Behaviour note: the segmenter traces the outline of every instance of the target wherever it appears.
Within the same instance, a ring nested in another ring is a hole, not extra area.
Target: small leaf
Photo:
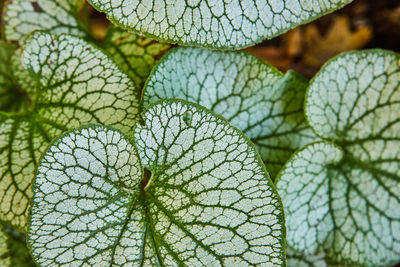
[[[0,40],[0,111],[15,112],[25,109],[25,100],[17,80],[18,80],[18,75],[14,73],[10,68],[10,64],[13,67],[18,65],[21,66],[21,61],[14,62],[16,59],[14,55],[18,53],[15,46],[7,44]]]
[[[267,38],[271,38],[296,26],[307,22],[320,16],[338,9],[353,1],[351,0],[334,0],[302,1],[298,0],[288,1],[281,0],[257,1],[213,1],[209,0],[205,1],[153,1],[111,0],[88,0],[92,5],[100,11],[106,13],[111,21],[128,29],[154,37],[181,44],[203,46],[213,48],[240,48],[253,45]]]
[[[284,75],[271,66],[246,53],[230,52],[217,52],[196,48],[178,48],[171,51],[154,69],[148,81],[143,94],[143,106],[160,99],[165,98],[178,98],[192,101],[208,108],[227,119],[231,124],[239,128],[255,143],[262,158],[266,163],[268,170],[274,178],[281,167],[289,158],[293,152],[302,147],[316,138],[310,127],[306,123],[303,108],[305,91],[308,84],[306,79],[291,71]]]
[[[11,62],[11,58],[16,48],[14,45],[4,43],[3,41],[0,41],[0,86],[1,92],[6,89],[14,86],[13,82],[13,78],[9,70],[9,65]]]
[[[106,38],[104,48],[110,53],[114,60],[135,82],[138,88],[141,88],[149,75],[153,67],[161,56],[171,47],[168,44],[160,43],[148,38],[140,36],[136,34],[130,33],[116,26],[110,26]]]
[[[12,266],[10,265],[11,261],[11,257],[10,259],[7,243],[7,237],[5,233],[1,231],[0,232],[0,265],[3,266]]]
[[[10,66],[8,66],[8,72],[13,74],[14,78],[14,82],[17,86],[17,90],[19,90],[20,95],[19,97],[23,99],[26,104],[31,104],[32,100],[33,99],[29,99],[29,96],[34,96],[36,93],[36,89],[37,85],[36,81],[32,78],[30,74],[23,66],[21,60],[21,52],[18,48],[14,53],[11,58],[11,72],[10,70]]]
[[[51,140],[66,130],[88,123],[101,123],[114,126],[129,133],[139,116],[138,104],[139,100],[137,89],[127,75],[123,74],[107,56],[93,46],[79,38],[67,35],[56,36],[38,32],[29,38],[23,52],[23,62],[38,84],[35,94],[31,96],[33,102],[28,111],[14,114],[0,113],[0,158],[4,159],[0,165],[0,219],[9,222],[22,231],[25,231],[29,200],[32,195],[31,188],[31,183],[38,160]]]
[[[99,126],[90,126],[68,133],[55,142],[42,157],[35,184],[29,239],[33,253],[40,265],[87,265],[190,266],[216,266],[285,265],[284,252],[283,213],[280,200],[253,146],[240,132],[201,107],[178,101],[164,101],[153,106],[144,114],[145,126],[138,126],[134,131],[138,152],[126,136],[116,130]],[[189,124],[184,124],[183,117],[189,111],[193,116]],[[142,161],[146,170],[143,175],[138,156]]]
[[[5,36],[7,40],[12,41],[21,42],[25,36],[35,30],[51,30],[52,33],[56,34],[67,33],[80,36],[84,36],[85,33],[75,18],[78,5],[78,0],[13,0],[6,5],[4,21],[5,21]]]
[[[288,234],[287,238],[289,247],[308,254],[325,251],[329,261],[350,264],[372,266],[381,266],[393,264],[400,260],[400,92],[400,55],[380,50],[371,50],[343,54],[326,64],[312,82],[306,97],[306,114],[310,124],[323,139],[334,141],[336,145],[326,141],[307,146],[290,160],[281,172],[277,185],[285,206]]]
[[[324,260],[325,255],[322,253],[318,255],[303,255],[292,250],[292,249],[288,249],[286,250],[287,256],[287,266],[290,267],[327,267],[327,265],[325,261]]]
[[[7,254],[9,257],[9,265],[0,265],[6,267],[6,266],[13,267],[35,267],[35,265],[28,249],[26,242],[26,236],[20,232],[7,225],[5,225],[1,233],[6,235]]]

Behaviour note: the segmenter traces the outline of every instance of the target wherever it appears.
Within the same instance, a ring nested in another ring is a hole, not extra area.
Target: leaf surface
[[[156,250],[167,266],[184,264],[194,266],[241,266],[271,264],[279,265],[284,264],[283,253],[283,214],[278,196],[265,170],[256,150],[249,140],[239,131],[231,126],[223,119],[215,116],[202,107],[182,101],[171,100],[157,103],[149,108],[143,117],[146,126],[137,126],[134,134],[135,140],[143,166],[151,171],[152,175],[147,191],[149,219],[152,223],[151,231],[156,241]]]
[[[32,250],[33,255],[37,263],[45,266],[52,265],[64,265],[68,264],[77,266],[85,263],[94,266],[107,266],[111,263],[121,265],[126,263],[137,264],[140,258],[146,233],[141,200],[139,196],[142,170],[136,150],[127,137],[119,131],[101,126],[92,126],[69,132],[52,144],[44,155],[38,169],[34,189],[34,193],[29,233],[28,237]]]
[[[57,34],[64,33],[79,36],[89,40],[95,40],[95,34],[86,29],[78,13],[79,9],[83,2],[82,0],[14,0],[9,3],[5,13],[5,18],[6,24],[5,31],[7,40],[21,43],[25,36],[36,30],[47,31],[53,34]],[[152,68],[159,58],[163,54],[169,49],[170,45],[158,42],[149,38],[143,37],[136,34],[130,33],[112,24],[107,31],[107,35],[104,42],[98,42],[99,46],[108,52],[116,64],[132,78],[138,88],[142,87]]]
[[[15,62],[16,58],[15,55],[17,55],[16,46],[9,44],[7,44],[0,40],[0,111],[16,112],[24,109],[26,106],[25,104],[26,100],[21,89],[17,80],[19,76],[15,74],[13,70],[10,70],[10,64],[13,68],[18,66],[21,67],[21,63],[19,59]]]
[[[27,246],[26,241],[26,235],[16,230],[8,225],[5,225],[0,233],[5,235],[6,254],[7,258],[2,258],[7,260],[9,264],[2,263],[1,267],[34,267],[36,266],[32,258]]]
[[[227,119],[231,124],[239,128],[254,142],[272,177],[275,178],[277,173],[293,152],[302,147],[316,138],[310,127],[306,124],[303,107],[305,92],[308,83],[306,79],[291,71],[284,75],[271,66],[246,53],[240,52],[215,52],[197,48],[178,48],[173,50],[156,66],[148,80],[143,95],[143,106],[162,98],[178,98],[192,101],[208,108]]]
[[[134,134],[137,150],[127,137],[116,130],[99,126],[92,126],[70,132],[54,143],[43,156],[36,178],[29,238],[34,256],[40,264],[102,265],[175,266],[251,266],[256,264],[284,265],[284,252],[283,213],[280,200],[253,146],[240,132],[204,108],[181,101],[164,101],[151,106],[144,114],[144,126],[137,125]],[[139,158],[145,168],[143,174]]]
[[[400,56],[386,51],[371,50],[344,54],[329,62],[312,81],[306,97],[306,115],[315,132],[326,140],[334,141],[336,145],[326,141],[307,146],[290,160],[284,168],[277,185],[283,200],[287,217],[288,244],[295,249],[307,253],[313,253],[324,250],[331,261],[358,265],[377,266],[392,264],[400,260],[400,88]]]
[[[79,5],[79,0],[12,0],[6,5],[4,18],[5,24],[5,36],[7,40],[21,43],[25,37],[28,34],[35,30],[48,30],[55,34],[59,34],[64,33],[82,36],[85,34],[83,29],[75,18],[77,13],[77,9]]]
[[[324,260],[325,253],[324,255],[323,253],[316,255],[304,255],[295,251],[291,249],[287,248],[286,252],[287,258],[287,266],[290,267],[326,267],[328,266]]]
[[[2,159],[0,167],[0,219],[11,223],[23,231],[25,231],[29,200],[32,196],[31,183],[38,160],[51,140],[66,130],[88,123],[100,123],[114,126],[126,132],[131,131],[138,117],[138,94],[134,84],[127,75],[121,72],[109,58],[96,48],[81,39],[67,35],[55,36],[44,33],[36,33],[28,39],[23,54],[24,67],[29,70],[38,86],[31,98],[33,102],[28,111],[12,114],[0,113],[0,158]]]
[[[267,38],[271,38],[296,26],[302,24],[339,8],[351,2],[351,0],[329,0],[307,1],[296,0],[286,1],[282,0],[252,1],[241,0],[231,1],[213,1],[209,0],[203,1],[186,1],[182,0],[174,1],[153,0],[149,1],[117,0],[89,0],[91,4],[101,12],[105,12],[110,20],[119,25],[139,33],[145,33],[150,36],[181,44],[203,46],[214,48],[240,48],[253,45]]]
[[[7,239],[7,237],[5,233],[1,231],[0,232],[0,262],[1,266],[10,266],[11,260],[8,254]]]

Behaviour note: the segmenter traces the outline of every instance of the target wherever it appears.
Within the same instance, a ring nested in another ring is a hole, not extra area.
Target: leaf
[[[7,239],[7,237],[5,233],[1,231],[0,232],[0,265],[3,266],[10,266],[11,260],[11,259],[8,254]]]
[[[5,267],[32,267],[36,266],[33,262],[30,254],[26,245],[25,239],[25,235],[7,225],[0,224],[0,266]]]
[[[111,26],[107,34],[105,44],[105,49],[110,53],[114,60],[135,82],[138,88],[142,88],[153,67],[161,56],[170,48],[170,45],[157,42],[151,39],[127,32],[120,28],[115,26]]]
[[[12,45],[9,45],[1,41],[0,42],[0,110],[13,110],[14,102],[16,93],[15,87],[13,83],[13,78],[10,74],[9,67],[9,63],[11,62],[11,58],[16,48]]]
[[[46,266],[63,264],[78,265],[82,264],[95,265],[182,266],[199,266],[284,265],[284,253],[283,213],[280,200],[253,146],[241,133],[226,122],[203,108],[180,101],[165,101],[150,107],[144,115],[145,126],[137,126],[134,132],[138,152],[127,136],[116,130],[99,126],[89,126],[66,134],[50,146],[41,161],[35,184],[29,239],[33,254],[39,264]],[[146,168],[143,174],[139,158]]]
[[[260,42],[264,39],[276,36],[296,26],[307,22],[320,16],[338,9],[351,2],[351,0],[289,1],[280,0],[274,1],[210,1],[154,1],[110,0],[88,0],[96,9],[107,14],[109,19],[115,23],[133,31],[179,44],[202,46],[213,48],[223,48],[227,49],[247,47]]]
[[[45,30],[55,34],[66,33],[79,36],[89,40],[95,39],[95,33],[85,29],[78,15],[79,7],[83,4],[81,0],[21,0],[13,0],[8,6],[5,17],[6,25],[6,38],[10,41],[22,42],[26,35],[36,30]],[[168,50],[170,46],[166,44],[157,42],[151,39],[139,36],[135,34],[129,33],[116,26],[111,26],[107,34],[105,42],[99,44],[99,46],[107,51],[113,59],[116,64],[134,80],[138,89],[142,87],[152,68],[160,56]],[[29,88],[28,86],[23,88]]]
[[[3,227],[3,231],[0,234],[4,234],[6,236],[7,256],[8,254],[9,264],[5,264],[0,266],[21,267],[35,267],[35,265],[27,247],[26,240],[26,236],[20,232],[7,225]]]
[[[306,97],[306,115],[310,124],[319,136],[336,144],[325,141],[307,146],[289,160],[278,178],[277,186],[284,203],[287,223],[288,245],[299,251],[309,254],[325,251],[330,261],[356,265],[377,266],[390,265],[400,260],[400,116],[400,55],[381,50],[371,50],[343,54],[327,63],[312,81]]]
[[[6,4],[4,22],[5,20],[5,36],[7,40],[20,43],[24,38],[28,34],[35,30],[50,30],[52,33],[57,34],[66,33],[80,36],[84,36],[86,34],[75,18],[78,6],[78,0],[13,0]]]
[[[23,52],[23,60],[24,66],[32,75],[39,85],[35,95],[31,96],[33,102],[28,111],[14,114],[0,113],[0,156],[2,160],[0,166],[0,219],[9,222],[22,231],[26,231],[26,223],[29,201],[32,195],[31,188],[31,182],[34,176],[34,171],[40,156],[51,140],[66,130],[88,123],[101,123],[114,126],[129,133],[139,116],[138,105],[138,93],[133,83],[127,75],[123,74],[107,56],[93,46],[79,38],[67,35],[54,36],[49,34],[38,32],[29,38]]]
[[[150,107],[143,116],[145,126],[137,126],[134,133],[135,141],[143,166],[153,173],[148,185],[148,208],[151,213],[150,219],[153,223],[151,230],[156,239],[164,238],[157,249],[165,261],[165,265],[175,265],[186,258],[186,265],[226,266],[284,264],[283,217],[279,198],[253,145],[240,131],[227,124],[225,120],[214,115],[202,107],[182,101],[171,100],[158,103]],[[189,256],[192,252],[204,256],[196,260]],[[169,256],[162,256],[168,252]]]
[[[195,48],[179,48],[173,50],[162,59],[149,78],[143,94],[143,106],[162,98],[181,98],[197,103],[210,109],[226,118],[230,123],[244,132],[255,144],[273,178],[293,152],[315,139],[315,135],[305,121],[303,107],[305,91],[308,84],[306,79],[291,71],[284,75],[271,66],[246,53],[238,52],[216,52]]]
[[[31,103],[32,105],[32,100],[28,97],[36,94],[36,90],[37,84],[36,82],[30,74],[23,66],[21,60],[21,53],[20,48],[14,52],[11,58],[11,72],[9,65],[7,71],[13,75],[14,82],[18,96],[18,100],[21,101],[22,99],[23,107],[19,110],[26,110]]]
[[[16,76],[10,69],[10,64],[13,66],[22,65],[18,62],[14,63],[16,51],[16,47],[13,45],[7,44],[0,40],[0,111],[16,112],[22,110],[24,110],[25,106],[24,104],[25,100],[23,95],[16,80]]]
[[[140,182],[142,174],[142,170],[135,147],[131,144],[128,137],[116,130],[100,126],[91,126],[67,133],[53,143],[44,155],[38,168],[34,189],[34,193],[28,238],[35,259],[37,263],[45,266],[67,264],[78,266],[84,264],[104,266],[107,262],[114,264],[133,263],[132,259],[140,258],[141,250],[144,234],[144,223],[142,201],[140,197]]]
[[[322,253],[318,255],[303,255],[292,250],[293,249],[288,249],[286,250],[287,254],[287,266],[290,267],[327,267],[327,265],[324,260],[324,254]]]

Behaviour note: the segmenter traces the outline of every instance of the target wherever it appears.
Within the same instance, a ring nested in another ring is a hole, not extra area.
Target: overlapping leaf
[[[35,30],[48,30],[55,34],[65,33],[82,36],[85,34],[83,29],[75,18],[77,13],[77,9],[81,0],[11,0],[6,6],[4,21],[5,21],[5,36],[7,40],[14,41],[21,43],[27,34],[28,34]]]
[[[295,0],[287,1],[283,0],[253,1],[240,0],[230,1],[213,1],[209,0],[203,1],[186,1],[180,0],[176,1],[154,0],[144,1],[122,0],[89,0],[95,8],[107,14],[109,19],[119,25],[140,33],[145,33],[150,36],[178,43],[216,48],[239,48],[253,45],[267,38],[271,38],[296,26],[302,24],[341,7],[353,0],[330,0],[308,1]]]
[[[94,265],[143,266],[229,266],[284,265],[284,237],[283,213],[280,200],[253,145],[237,130],[205,109],[182,101],[164,101],[151,106],[144,115],[145,126],[137,126],[134,132],[138,153],[127,137],[118,131],[100,126],[91,126],[68,133],[54,143],[43,156],[35,183],[30,232],[29,237],[34,256],[41,265],[82,264]],[[139,157],[147,171],[143,175]]]
[[[148,38],[127,32],[120,28],[113,26],[111,26],[107,34],[105,44],[105,49],[110,53],[114,60],[135,82],[138,87],[142,88],[153,67],[161,56],[171,47],[168,44],[160,43]]]
[[[86,30],[79,19],[78,14],[79,9],[83,0],[12,0],[7,6],[5,17],[6,24],[5,28],[6,38],[10,41],[22,42],[25,36],[35,30],[45,30],[55,34],[66,33],[81,36],[91,40],[94,38],[89,30]],[[148,76],[153,66],[161,55],[169,49],[169,45],[157,42],[151,39],[127,32],[115,26],[111,26],[108,31],[105,42],[100,45],[110,54],[117,65],[131,77],[139,88],[141,88]]]
[[[285,207],[287,218],[288,244],[295,249],[309,253],[325,250],[330,260],[345,263],[372,266],[388,265],[400,260],[400,79],[400,56],[386,51],[372,50],[344,54],[328,63],[313,80],[306,97],[306,110],[307,118],[317,134],[326,139],[334,141],[336,145],[326,141],[307,146],[290,160],[281,173],[278,185]]]
[[[305,121],[303,107],[305,91],[308,84],[306,79],[291,71],[284,75],[271,66],[264,63],[247,53],[223,52],[216,52],[195,48],[179,48],[170,52],[159,64],[152,73],[148,81],[143,94],[143,106],[162,98],[181,98],[197,103],[210,109],[226,118],[231,124],[239,128],[255,143],[262,158],[266,164],[273,178],[282,166],[294,151],[315,139],[315,135]]]
[[[44,33],[36,33],[28,39],[23,54],[23,60],[24,66],[32,75],[38,84],[35,94],[30,96],[33,102],[27,111],[13,114],[0,113],[0,156],[1,160],[0,171],[0,219],[10,222],[21,230],[25,230],[29,199],[32,195],[31,186],[35,167],[41,154],[51,140],[66,130],[87,123],[101,123],[114,126],[124,131],[131,131],[134,124],[138,117],[138,94],[134,84],[127,75],[123,74],[107,56],[93,46],[78,38],[67,35],[55,36]]]

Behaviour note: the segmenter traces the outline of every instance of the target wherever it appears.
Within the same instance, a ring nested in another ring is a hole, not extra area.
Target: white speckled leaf
[[[321,0],[315,1],[293,0],[259,0],[255,1],[243,0],[226,1],[218,0],[208,0],[204,1],[196,0],[187,1],[181,0],[170,1],[160,0],[148,0],[144,1],[132,0],[88,0],[96,9],[107,14],[110,20],[128,29],[162,39],[181,44],[194,45],[218,48],[239,48],[253,45],[267,38],[271,38],[298,25],[309,21],[344,6],[353,0]]]
[[[23,52],[23,62],[38,84],[35,94],[30,96],[33,102],[28,107],[27,111],[14,114],[0,113],[0,156],[1,160],[0,169],[0,220],[9,222],[23,231],[26,231],[26,220],[28,209],[28,201],[32,195],[31,188],[31,182],[34,176],[34,170],[40,156],[50,141],[65,130],[89,123],[100,123],[113,126],[127,132],[131,131],[138,117],[138,93],[134,84],[127,75],[123,74],[107,56],[93,46],[78,38],[67,35],[56,36],[38,32],[29,38]]]
[[[157,65],[147,83],[143,95],[143,106],[160,99],[165,98],[178,98],[192,101],[208,108],[227,119],[230,123],[244,132],[255,144],[262,158],[266,162],[267,168],[273,178],[294,151],[315,140],[316,136],[306,123],[303,108],[305,91],[308,84],[306,79],[291,71],[284,75],[271,66],[251,55],[243,52],[218,52],[195,48],[185,48],[181,47],[173,50]]]
[[[160,43],[148,38],[136,34],[130,33],[118,27],[111,25],[108,31],[104,47],[111,55],[113,59],[135,82],[138,87],[142,88],[152,69],[158,60],[170,47],[170,45],[164,43]]]
[[[82,36],[84,35],[84,31],[76,19],[77,10],[80,2],[79,0],[10,0],[5,7],[5,15],[4,19],[5,23],[5,28],[4,30],[6,39],[10,41],[22,42],[25,36],[35,30],[49,30],[55,34],[67,33]]]
[[[41,86],[38,93],[41,97],[36,100],[36,112],[41,116],[47,118],[57,118],[58,124],[78,126],[77,125],[90,122],[102,123],[116,127],[126,132],[130,132],[139,116],[138,105],[139,100],[138,91],[131,79],[117,67],[109,57],[92,45],[79,38],[64,34],[59,36],[39,32],[29,38],[23,52],[23,65],[39,82]]]
[[[284,265],[284,230],[283,213],[280,200],[255,148],[243,134],[224,120],[202,107],[185,101],[169,100],[153,104],[143,115],[145,126],[138,125],[134,132],[135,140],[143,166],[151,171],[152,175],[146,190],[146,212],[151,225],[150,230],[154,239],[154,248],[163,266],[276,266]]]
[[[34,194],[29,233],[29,240],[36,262],[44,266],[59,265],[122,266],[244,266],[263,265],[280,266],[285,264],[284,253],[283,213],[280,200],[254,148],[242,134],[224,121],[203,108],[179,101],[165,101],[152,106],[144,115],[145,126],[137,126],[134,132],[138,152],[127,136],[114,129],[97,126],[89,126],[67,133],[51,145],[41,160],[34,186]],[[147,169],[142,174],[141,160]]]
[[[79,8],[83,1],[79,0],[12,0],[8,5],[5,17],[6,24],[5,31],[6,38],[10,41],[22,42],[26,35],[36,30],[44,30],[56,34],[65,33],[85,37],[90,40],[94,38],[93,34],[89,31],[85,29],[78,15]],[[158,42],[149,38],[130,33],[116,26],[111,25],[108,31],[105,42],[99,45],[108,52],[116,64],[132,78],[138,88],[142,87],[150,72],[159,57],[169,49],[170,45]]]
[[[130,142],[128,137],[116,130],[102,126],[89,126],[67,133],[52,144],[43,156],[37,171],[34,187],[34,193],[28,238],[36,262],[42,266],[76,266],[85,265],[94,266],[125,265],[137,266],[143,254],[143,247],[146,234],[144,206],[140,187],[142,175],[142,170],[136,150]]]
[[[277,186],[284,202],[288,229],[288,244],[296,250],[312,253],[324,250],[330,261],[359,265],[374,266],[388,265],[400,260],[400,79],[400,55],[380,50],[371,50],[343,54],[326,64],[312,82],[306,97],[306,114],[310,123],[318,134],[327,140],[335,141],[336,145],[329,143],[319,143],[308,146],[292,158],[281,173]]]

